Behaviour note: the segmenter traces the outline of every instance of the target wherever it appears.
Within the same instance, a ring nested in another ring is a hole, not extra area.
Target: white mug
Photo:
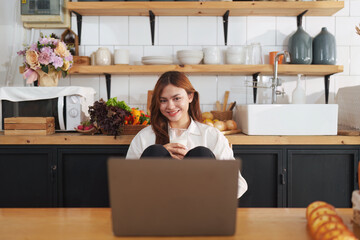
[[[219,64],[220,62],[220,52],[218,47],[208,47],[203,49],[204,55],[204,64]]]
[[[114,64],[129,64],[129,51],[126,49],[115,49],[114,54]]]

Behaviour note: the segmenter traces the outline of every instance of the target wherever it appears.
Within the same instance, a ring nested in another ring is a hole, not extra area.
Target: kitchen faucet
[[[284,94],[284,92],[282,91],[277,90],[277,86],[281,86],[281,81],[278,77],[278,60],[281,55],[285,56],[284,57],[284,61],[288,63],[289,61],[290,63],[290,56],[289,52],[284,50],[285,51],[278,52],[275,57],[274,64],[274,76],[273,74],[271,89],[272,87],[272,104],[275,104],[277,100],[277,95]]]

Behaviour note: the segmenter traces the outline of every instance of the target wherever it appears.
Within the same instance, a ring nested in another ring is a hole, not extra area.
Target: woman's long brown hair
[[[156,144],[161,144],[163,145],[169,143],[168,126],[168,120],[160,111],[160,97],[164,88],[168,85],[171,84],[179,88],[182,88],[189,94],[193,93],[193,100],[189,105],[189,109],[188,111],[189,115],[193,120],[201,122],[202,119],[199,101],[199,95],[197,91],[193,87],[189,80],[184,73],[176,71],[170,71],[162,74],[157,82],[153,91],[153,93],[150,107],[151,117],[151,126],[155,133],[156,137]]]

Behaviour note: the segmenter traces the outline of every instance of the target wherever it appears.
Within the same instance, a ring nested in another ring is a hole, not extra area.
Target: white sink
[[[242,131],[248,135],[337,135],[338,115],[338,104],[253,104],[251,105],[238,105],[237,108],[236,119]]]

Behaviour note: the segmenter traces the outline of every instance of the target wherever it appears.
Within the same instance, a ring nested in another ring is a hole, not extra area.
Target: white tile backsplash
[[[217,34],[218,30],[217,25],[217,17],[195,17],[192,16],[188,17],[188,44],[191,45],[217,45]]]
[[[229,15],[228,22],[228,23],[227,45],[246,45],[246,26],[247,28],[246,21],[246,17],[230,16]],[[217,42],[218,40],[218,45],[223,45],[225,44],[224,31],[223,18],[218,16],[217,20],[218,30],[218,35]]]
[[[218,79],[218,89],[217,93],[218,99],[221,103],[223,103],[225,90],[226,91],[230,91],[228,102],[228,103],[236,101],[238,105],[239,104],[245,104],[247,100],[247,94],[246,89],[249,84],[250,86],[250,83],[246,83],[246,77],[244,76],[219,76]]]
[[[101,17],[95,16],[83,16],[82,19],[82,26],[81,41],[81,45],[99,45],[100,43],[99,38],[100,40],[99,29],[99,18]]]
[[[297,29],[297,23],[296,18],[292,17],[276,17],[276,45],[288,45],[288,41],[291,35],[294,34]]]
[[[306,31],[310,36],[315,37],[319,34],[322,28],[325,27],[326,27],[329,32],[334,35],[335,35],[335,18],[331,17],[305,17],[307,18],[306,23]]]
[[[192,76],[188,76],[188,77],[192,84],[195,89],[199,92],[200,98],[200,103],[203,104],[213,104],[218,100],[217,93],[217,78],[216,76],[206,75],[200,76],[196,76],[190,75]]]
[[[94,99],[97,100],[104,96],[106,96],[106,94],[104,95],[100,94],[100,76],[98,75],[71,75],[71,86],[78,86],[89,87],[93,88],[96,92]]]
[[[188,17],[184,16],[185,17],[179,16],[181,17],[171,16],[161,16],[163,17],[159,17],[159,45],[187,45],[188,43],[188,33],[187,29],[188,23]]]
[[[346,46],[337,46],[337,59],[336,64],[339,65],[343,65],[344,69],[342,73],[336,74],[339,75],[349,75],[350,63],[350,47]]]
[[[172,56],[173,52],[173,47],[171,46],[145,46],[144,49],[144,56],[159,56],[174,57]]]
[[[355,47],[350,47],[350,60],[351,58],[350,65],[350,75],[356,75],[360,77],[360,46],[358,47],[353,46]]]
[[[128,21],[129,17],[125,16],[100,16],[100,31],[99,35],[100,39],[100,45],[128,45],[129,39],[128,32],[128,28],[129,26]]]
[[[147,96],[148,90],[153,90],[154,87],[158,78],[158,76],[151,76],[145,75],[147,76],[135,75],[131,75],[129,81],[129,104],[133,105],[137,105],[146,104],[147,102]]]
[[[360,46],[360,36],[356,34],[355,25],[359,26],[360,22],[360,17],[336,17],[336,36],[335,34],[336,40],[338,45]]]
[[[247,17],[247,44],[256,43],[261,43],[261,45],[275,45],[276,27],[275,21],[276,17]]]
[[[358,0],[350,0],[350,16],[355,17],[360,17],[360,1]]]
[[[202,50],[206,46],[218,46],[222,53],[221,63],[225,63],[224,57],[228,46],[242,46],[255,42],[261,42],[265,64],[269,64],[268,55],[269,51],[279,51],[287,49],[288,39],[297,30],[296,17],[253,16],[233,17],[230,12],[228,27],[227,46],[224,45],[224,33],[223,20],[221,16],[216,17],[210,16],[203,17],[191,16],[155,16],[155,45],[152,47],[149,17],[145,16],[83,16],[80,55],[88,56],[102,46],[109,48],[112,53],[117,49],[128,49],[130,53],[130,64],[134,65],[140,62],[142,56],[157,55],[173,56],[175,65],[179,63],[176,57],[177,50],[192,49]],[[322,27],[327,27],[330,32],[335,35],[337,44],[337,65],[344,65],[344,73],[332,75],[330,79],[330,102],[334,101],[334,97],[339,88],[349,86],[360,85],[360,36],[355,33],[355,25],[360,25],[360,0],[344,0],[345,7],[333,16],[320,17],[314,16],[304,16],[302,26],[313,38],[319,33]],[[203,111],[214,110],[216,100],[223,101],[225,91],[230,90],[229,102],[235,101],[239,104],[253,104],[253,89],[246,86],[251,85],[252,76],[190,75],[189,78],[195,88],[200,94],[201,99],[200,104]],[[159,76],[155,75],[112,75],[111,86],[111,96],[127,102],[130,106],[135,107],[146,108],[147,91],[152,90]],[[95,99],[103,98],[107,99],[105,75],[73,75],[60,80],[59,86],[75,85],[93,87],[97,93]],[[305,76],[303,81],[307,96],[307,103],[324,103],[324,77],[318,76]],[[282,86],[286,94],[283,98],[277,98],[280,103],[290,103],[293,90],[296,86],[296,76],[280,76],[284,81]],[[271,90],[258,88],[257,100],[261,103],[269,103],[271,99]],[[259,84],[270,84],[269,76],[259,76]],[[76,16],[72,14],[72,30],[77,32]],[[61,35],[63,30],[47,30],[41,31],[49,34],[53,32]]]
[[[117,97],[117,100],[120,101],[124,100],[127,104],[129,101],[129,76],[127,75],[112,75],[111,78],[111,88],[110,97]]]
[[[129,45],[152,45],[151,36],[151,30],[150,26],[149,17],[130,16],[129,19]],[[158,29],[158,17],[155,17],[155,46],[157,42],[158,41],[156,32]]]

